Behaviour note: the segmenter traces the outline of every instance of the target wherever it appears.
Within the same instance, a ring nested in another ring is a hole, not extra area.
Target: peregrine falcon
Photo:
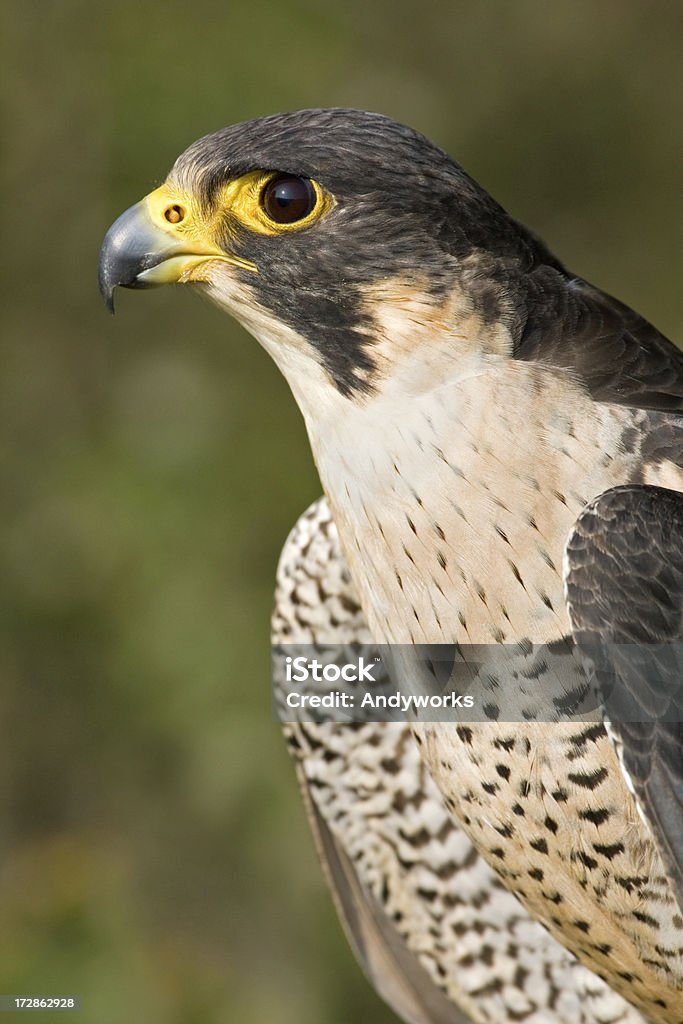
[[[327,580],[309,622],[291,612],[288,628],[324,644],[329,625],[386,644],[556,645],[595,651],[594,677],[606,695],[616,675],[630,713],[596,722],[504,722],[493,705],[481,722],[290,727],[290,738],[322,854],[350,937],[376,987],[407,1022],[637,1020],[683,1023],[683,701],[676,653],[683,626],[683,354],[630,308],[568,271],[535,235],[513,219],[445,153],[416,132],[379,115],[350,110],[308,110],[236,125],[199,140],[178,158],[165,183],[115,221],[104,241],[100,261],[100,289],[111,308],[113,288],[190,282],[239,320],[270,353],[285,376],[304,417],[328,505],[302,522],[324,561],[311,565],[310,544],[285,548],[278,593],[300,573]],[[347,616],[329,615],[330,577]],[[367,790],[389,803],[384,818],[368,806]],[[598,1009],[575,994],[588,991],[611,1002]],[[476,893],[460,870],[479,872]],[[497,928],[492,926],[480,912],[490,901]],[[544,947],[536,920],[552,934]],[[531,977],[542,963],[545,987]],[[275,635],[288,615],[275,616]]]

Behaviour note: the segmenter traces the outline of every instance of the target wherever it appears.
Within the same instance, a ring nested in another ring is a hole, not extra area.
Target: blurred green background
[[[680,173],[683,156],[683,5],[615,0],[459,2],[271,2],[3,0],[0,18],[2,85],[2,373],[0,379],[2,628],[0,723],[0,993],[77,993],[84,1000],[83,1024],[136,1020],[164,1024],[340,1024],[394,1019],[370,991],[341,938],[316,862],[290,766],[269,707],[269,620],[275,561],[290,525],[319,491],[302,425],[286,386],[257,344],[219,312],[182,289],[119,294],[117,318],[107,317],[96,292],[96,260],[101,237],[114,216],[161,181],[176,155],[197,137],[233,121],[306,105],[351,105],[384,111],[421,129],[451,151],[508,209],[536,229],[571,267],[637,307],[674,339],[682,336]]]

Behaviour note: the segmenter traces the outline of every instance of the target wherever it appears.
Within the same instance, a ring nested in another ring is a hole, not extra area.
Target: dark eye
[[[317,200],[316,192],[310,180],[302,177],[282,174],[272,179],[264,188],[261,198],[263,209],[271,220],[279,224],[292,224],[305,218],[314,210]]]

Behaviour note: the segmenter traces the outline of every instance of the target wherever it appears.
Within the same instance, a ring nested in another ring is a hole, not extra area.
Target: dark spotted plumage
[[[405,723],[342,724],[301,720],[284,726],[327,879],[348,938],[371,981],[402,1019],[412,1024],[510,1024],[641,1024],[643,1018],[545,932],[504,887],[455,822],[420,759],[418,744]],[[273,617],[273,643],[335,646],[342,662],[350,646],[372,642],[326,503],[320,500],[302,516],[287,541],[280,559]],[[511,724],[495,747],[509,756],[517,742]],[[593,728],[576,732],[577,749],[588,743]],[[472,728],[463,724],[456,727],[464,742],[472,742]],[[276,692],[287,693],[282,677],[275,676]],[[528,873],[543,883],[543,872],[537,867]],[[500,831],[502,842],[512,834],[512,828]]]

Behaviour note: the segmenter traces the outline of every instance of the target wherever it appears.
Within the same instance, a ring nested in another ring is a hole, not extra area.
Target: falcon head
[[[281,114],[229,127],[198,140],[178,158],[165,183],[123,214],[108,231],[100,255],[100,289],[111,310],[114,287],[142,288],[173,282],[193,284],[226,309],[269,350],[297,393],[314,374],[339,397],[364,401],[417,350],[424,370],[425,348],[443,339],[451,361],[459,346],[507,351],[515,298],[510,293],[511,267],[531,267],[541,255],[545,262],[553,261],[539,241],[510,217],[448,155],[417,132],[378,114],[333,108]]]

